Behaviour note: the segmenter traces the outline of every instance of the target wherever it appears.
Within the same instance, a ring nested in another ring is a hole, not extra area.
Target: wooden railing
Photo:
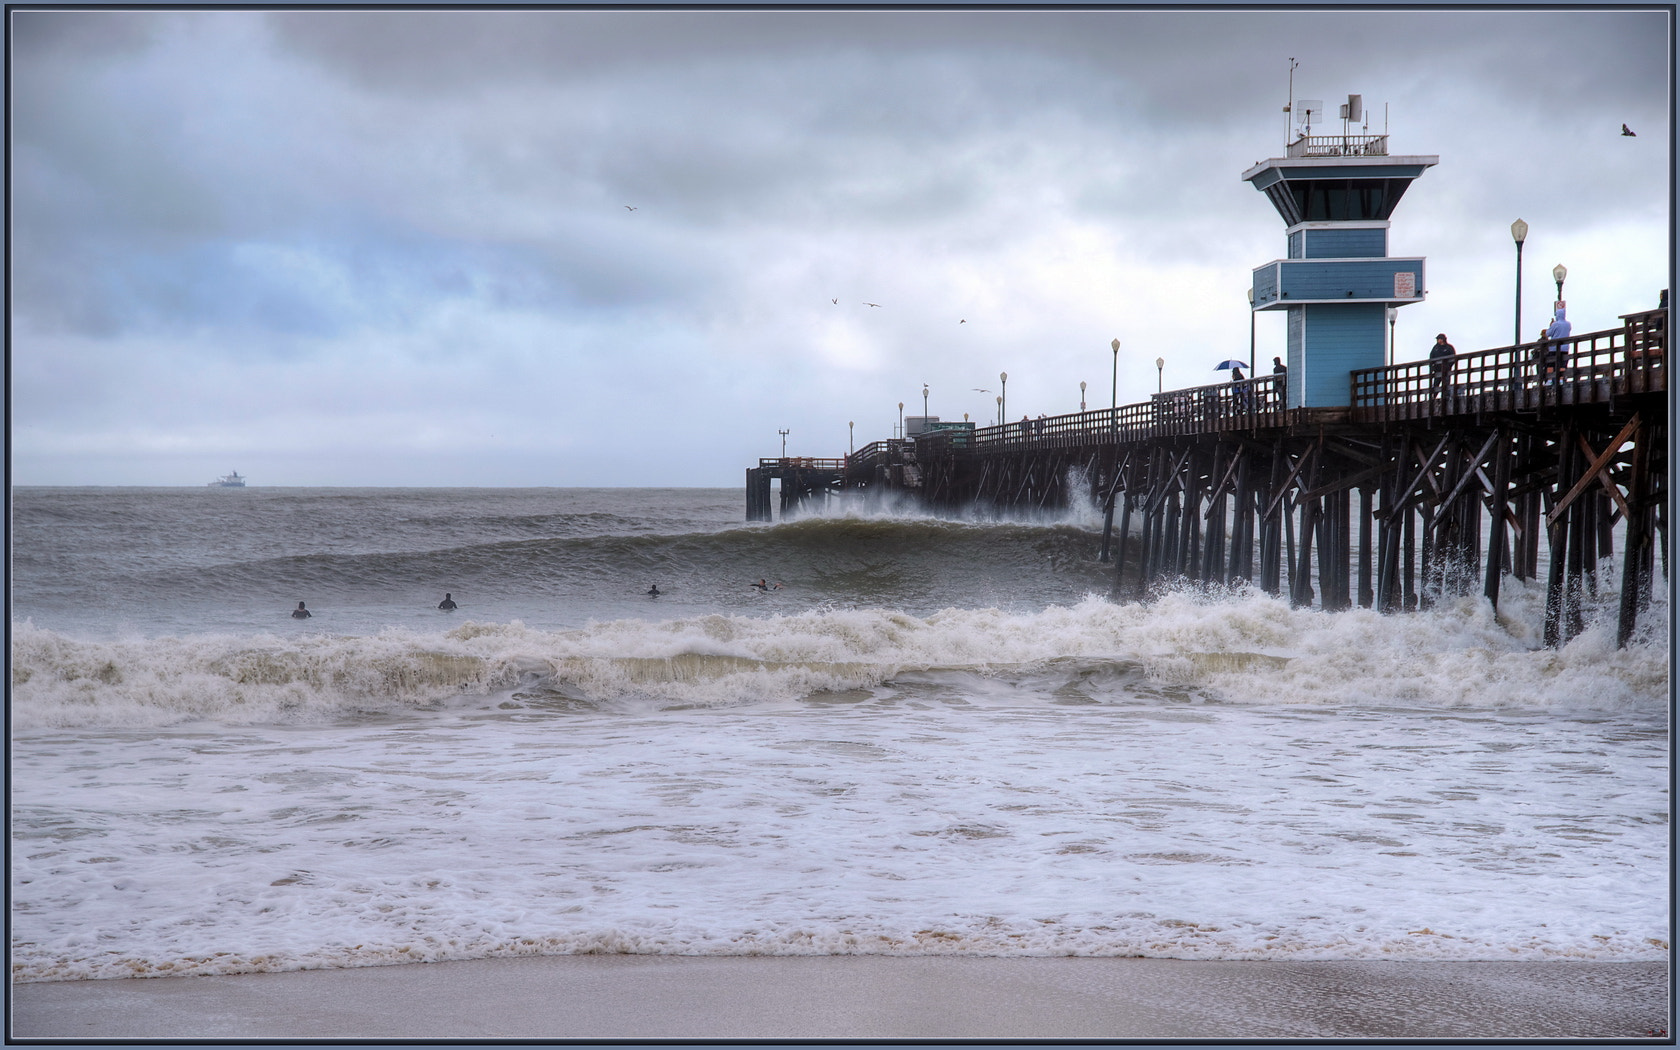
[[[948,450],[975,450],[989,453],[1025,449],[1043,449],[1134,442],[1159,436],[1253,429],[1284,424],[1285,420],[1283,377],[1264,375],[1238,383],[1225,383],[1156,394],[1147,402],[1070,414],[1027,419],[966,431],[937,431],[921,435],[914,442],[917,455],[929,455]],[[854,468],[864,454],[868,448],[853,457]]]
[[[778,468],[782,469],[799,468],[835,471],[846,469],[847,460],[843,458],[780,457],[782,458],[760,458],[759,468]]]
[[[1666,310],[1629,315],[1625,327],[1552,340],[1463,354],[1439,362],[1419,361],[1350,373],[1353,422],[1395,421],[1499,411],[1530,411],[1556,406],[1609,402],[1619,396],[1666,391]]]
[[[1666,391],[1667,310],[1624,315],[1625,326],[1553,342],[1520,345],[1457,355],[1443,373],[1427,360],[1350,373],[1352,422],[1396,421],[1490,411],[1530,411],[1551,406],[1609,402],[1617,397]],[[1146,402],[978,428],[929,431],[914,439],[896,438],[873,442],[842,460],[763,459],[760,466],[812,466],[861,476],[880,464],[914,462],[916,458],[955,450],[994,452],[1130,443],[1161,437],[1247,430],[1289,425],[1285,376],[1261,375],[1249,380],[1161,392]]]

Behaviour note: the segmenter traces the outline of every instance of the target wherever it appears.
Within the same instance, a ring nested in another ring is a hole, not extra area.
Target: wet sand
[[[618,955],[521,958],[231,976],[14,984],[10,1035],[17,1039],[980,1039],[1324,1039],[1329,1038],[1636,1039],[1669,1026],[1668,966],[1664,963],[1544,962],[1211,962],[1093,958],[691,957]]]

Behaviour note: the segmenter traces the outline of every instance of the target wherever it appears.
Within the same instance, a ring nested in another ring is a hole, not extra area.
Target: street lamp
[[[1255,374],[1255,346],[1256,342],[1255,331],[1255,314],[1253,309],[1254,295],[1252,285],[1247,289],[1247,296],[1250,308],[1251,330],[1251,344],[1250,348],[1249,373],[1251,377]]]
[[[1563,299],[1562,289],[1567,273],[1566,268],[1560,263],[1554,267],[1552,274],[1556,283],[1557,291],[1557,299],[1560,303]]]
[[[997,406],[997,422],[1001,427],[1003,420],[1003,399],[1000,394],[994,398]]]
[[[1522,266],[1521,262],[1523,245],[1530,226],[1520,218],[1511,223],[1511,231],[1516,247],[1515,318],[1514,323],[1513,346],[1521,343]]]
[[[899,420],[898,435],[901,439],[905,437],[903,419],[903,410],[904,406],[903,402],[899,402],[897,407],[899,412]]]
[[[1162,392],[1163,384],[1163,380],[1162,375],[1164,367],[1164,358],[1158,356],[1156,361],[1158,372],[1158,393]]]
[[[848,430],[849,436],[848,440],[849,446],[849,454],[855,453],[855,421],[848,421]]]
[[[922,391],[924,399],[924,427],[926,426],[926,422],[928,415],[928,402],[929,388],[925,382]]]
[[[1003,414],[1006,409],[1006,396],[1007,372],[1000,372],[1000,379],[1001,391],[998,399],[999,403],[1000,423],[1002,422]]]
[[[778,432],[781,436],[782,440],[782,458],[786,460],[786,441],[787,435],[791,432],[787,429],[779,429]]]
[[[1086,382],[1082,380],[1079,385],[1081,390],[1080,401],[1080,412],[1083,413],[1086,411],[1086,392],[1087,386]]]
[[[1111,341],[1111,347],[1113,354],[1113,361],[1111,375],[1111,416],[1114,415],[1114,411],[1117,407],[1117,363],[1120,341],[1116,338]]]
[[[1388,365],[1393,366],[1394,346],[1394,328],[1398,313],[1397,307],[1390,306],[1386,310],[1386,316],[1390,329],[1390,337],[1388,357]]]

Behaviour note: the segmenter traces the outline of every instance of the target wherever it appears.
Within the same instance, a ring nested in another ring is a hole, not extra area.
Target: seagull
[[[864,302],[863,305],[879,308],[881,304],[870,302]]]
[[[832,300],[831,298],[831,303],[836,304],[836,306],[838,302],[837,298],[833,298]]]
[[[624,205],[625,209],[632,211],[637,210],[637,208],[633,206],[628,205]]]
[[[966,320],[964,318],[963,320],[959,320],[959,324],[965,324]]]
[[[1636,137],[1636,133],[1629,129],[1627,125],[1624,122],[1621,126],[1621,135],[1629,137]]]
[[[976,392],[983,392],[981,393],[992,392],[987,388],[971,388]]]

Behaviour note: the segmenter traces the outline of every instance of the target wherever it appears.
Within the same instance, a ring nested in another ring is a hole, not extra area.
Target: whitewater
[[[1322,613],[1247,589],[1168,589],[1144,603],[1115,600],[1089,507],[1048,519],[943,521],[861,507],[771,526],[742,524],[740,490],[111,490],[15,490],[11,674],[12,978],[27,981],[242,972],[563,953],[1087,955],[1220,959],[1665,959],[1668,953],[1668,605],[1664,586],[1631,647],[1615,648],[1615,573],[1606,562],[1587,631],[1559,651],[1541,646],[1542,587],[1506,579],[1497,613],[1481,598],[1448,598],[1417,614]],[[306,621],[286,615],[302,599],[317,613]],[[462,608],[435,608],[446,589]]]

